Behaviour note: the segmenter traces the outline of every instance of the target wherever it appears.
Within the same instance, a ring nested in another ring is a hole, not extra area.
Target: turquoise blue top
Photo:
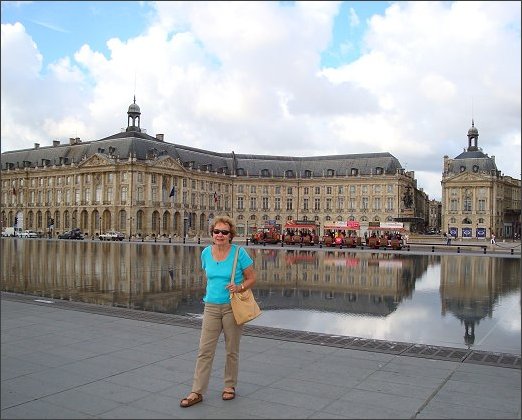
[[[202,268],[205,270],[207,279],[206,293],[203,299],[204,302],[214,304],[225,304],[230,302],[230,294],[226,286],[230,282],[234,257],[238,245],[232,244],[231,248],[228,255],[225,260],[221,261],[214,260],[211,250],[211,246],[205,247],[201,254]],[[254,263],[247,251],[240,246],[234,282],[239,285],[243,280],[243,271]]]

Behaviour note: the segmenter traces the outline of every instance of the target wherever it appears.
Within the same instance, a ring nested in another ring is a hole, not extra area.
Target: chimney
[[[60,141],[58,140],[53,140],[53,147],[56,147],[60,145]]]
[[[38,149],[40,146],[40,144],[38,143],[34,143],[34,149]]]
[[[156,139],[159,141],[163,142],[164,140],[164,134],[156,134]]]
[[[76,141],[75,138],[69,138],[69,144],[71,145],[75,144]]]

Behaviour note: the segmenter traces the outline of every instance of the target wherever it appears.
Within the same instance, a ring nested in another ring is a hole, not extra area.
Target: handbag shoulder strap
[[[233,284],[234,284],[234,280],[236,269],[238,257],[239,252],[240,248],[239,246],[236,246],[236,249],[233,264],[230,283]]]

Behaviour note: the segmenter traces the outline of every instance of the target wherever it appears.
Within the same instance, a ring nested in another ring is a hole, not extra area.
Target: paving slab
[[[521,419],[521,368],[451,361],[290,341],[282,339],[244,335],[242,340],[240,371],[236,400],[222,401],[224,350],[223,338],[219,340],[211,381],[203,402],[189,408],[179,408],[179,402],[190,390],[199,340],[199,327],[124,318],[113,311],[103,314],[14,299],[1,293],[1,418],[134,418],[230,418],[260,419],[307,418],[377,418],[384,419],[407,418],[515,418]]]

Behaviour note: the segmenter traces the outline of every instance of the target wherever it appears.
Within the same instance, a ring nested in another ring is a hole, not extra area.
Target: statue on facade
[[[403,201],[405,208],[411,208],[413,204],[413,198],[412,196],[410,187],[407,187],[407,189],[403,196]]]

